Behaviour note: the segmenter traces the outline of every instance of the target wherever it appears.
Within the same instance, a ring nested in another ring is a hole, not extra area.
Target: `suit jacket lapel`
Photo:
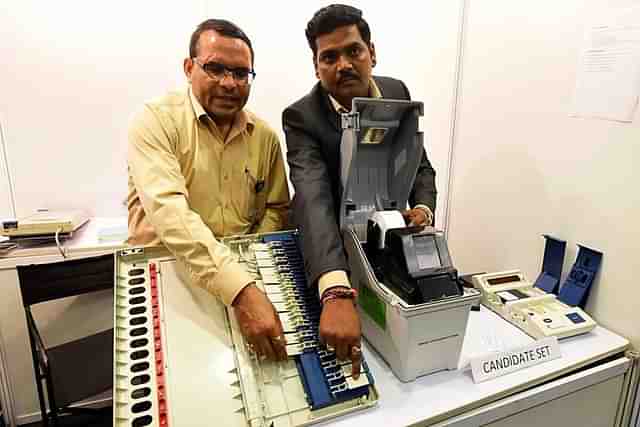
[[[382,98],[386,98],[385,90],[386,88],[384,84],[375,76],[372,76],[372,77],[376,84],[380,93],[382,96]]]
[[[319,101],[324,112],[327,120],[336,131],[341,132],[340,116],[336,112],[333,108],[329,99],[328,94],[321,86],[320,82],[318,82],[315,88]]]
[[[323,100],[325,109],[326,107],[328,120],[337,132],[341,132],[340,116],[333,108],[327,95],[325,91],[324,93]]]

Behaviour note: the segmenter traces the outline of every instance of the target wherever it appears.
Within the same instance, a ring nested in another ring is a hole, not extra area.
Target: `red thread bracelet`
[[[321,304],[324,305],[328,301],[335,299],[350,299],[354,301],[357,297],[357,290],[352,288],[348,288],[341,286],[336,286],[325,291],[322,296],[321,300]]]

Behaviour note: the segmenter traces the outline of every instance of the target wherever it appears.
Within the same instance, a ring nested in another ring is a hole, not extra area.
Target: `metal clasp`
[[[354,129],[359,132],[360,128],[359,112],[355,111],[357,112],[353,112],[345,113],[341,114],[341,122],[343,130],[350,129]]]

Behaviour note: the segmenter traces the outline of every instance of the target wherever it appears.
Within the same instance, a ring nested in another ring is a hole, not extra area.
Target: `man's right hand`
[[[352,374],[355,380],[359,378],[362,360],[361,339],[361,327],[359,317],[352,299],[332,299],[324,304],[322,309],[319,328],[320,338],[325,344],[334,349],[339,360],[351,360],[352,364]]]
[[[265,357],[271,360],[287,360],[286,345],[282,325],[275,309],[265,294],[253,283],[246,286],[235,298],[232,305],[242,333],[248,344],[255,352],[258,357]]]

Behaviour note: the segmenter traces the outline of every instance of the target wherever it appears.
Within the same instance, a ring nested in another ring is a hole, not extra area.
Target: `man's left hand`
[[[422,209],[420,208],[415,208],[406,210],[401,213],[407,225],[412,226],[429,226],[431,225],[428,214]]]
[[[355,380],[359,377],[362,357],[361,346],[361,332],[360,321],[352,299],[347,299],[337,298],[327,301],[323,306],[320,321],[319,333],[322,341],[328,346],[334,349],[339,360],[351,360],[352,364],[352,374]]]

